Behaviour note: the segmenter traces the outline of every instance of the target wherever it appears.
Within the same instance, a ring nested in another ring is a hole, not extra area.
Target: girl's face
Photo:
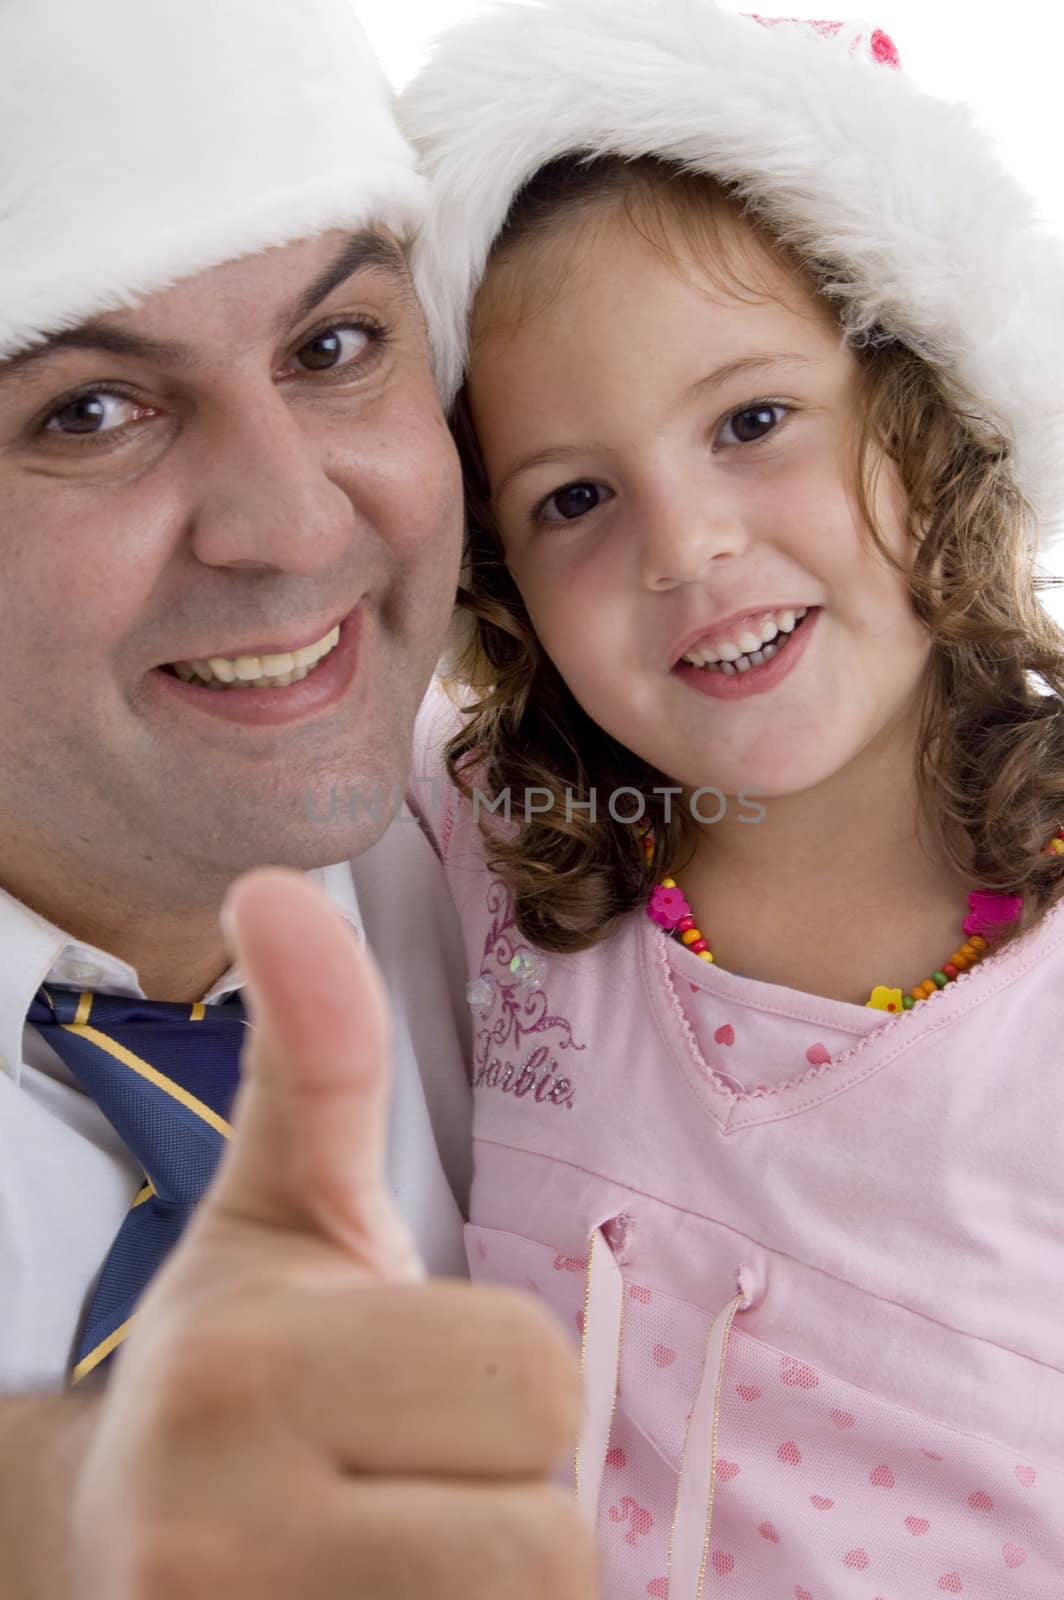
[[[859,518],[853,488],[859,389],[857,365],[822,306],[751,236],[770,299],[715,287],[677,242],[675,262],[647,242],[623,215],[604,207],[552,242],[548,292],[523,316],[543,247],[524,247],[491,270],[475,310],[469,395],[506,557],[542,644],[584,710],[613,737],[689,790],[710,784],[733,796],[747,786],[780,796],[822,783],[876,743],[910,727],[931,644],[911,605],[907,580],[879,554]],[[891,552],[906,558],[910,545],[905,499],[893,469],[885,461],[872,504],[878,529]]]

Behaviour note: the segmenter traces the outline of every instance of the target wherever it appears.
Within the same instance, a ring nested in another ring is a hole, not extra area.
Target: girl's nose
[[[701,579],[710,564],[739,556],[748,544],[748,533],[736,507],[726,497],[717,497],[703,488],[695,494],[662,496],[647,507],[641,534],[640,564],[642,585],[653,591],[665,591]]]

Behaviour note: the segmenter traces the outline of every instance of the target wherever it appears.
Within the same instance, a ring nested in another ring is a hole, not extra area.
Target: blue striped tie
[[[112,1354],[126,1335],[139,1296],[180,1235],[194,1207],[207,1188],[230,1133],[229,1116],[239,1077],[239,1056],[244,1037],[244,1014],[238,996],[214,1006],[162,1003],[49,987],[41,987],[30,1008],[27,1020],[40,1032],[103,1111],[147,1175],[104,1263],[78,1346],[72,1378],[77,1383]]]

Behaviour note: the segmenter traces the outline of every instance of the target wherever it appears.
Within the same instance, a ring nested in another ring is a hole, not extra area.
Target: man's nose
[[[684,490],[671,486],[649,497],[642,511],[640,533],[640,577],[645,588],[662,592],[700,579],[710,564],[739,556],[748,545],[748,533],[737,506],[727,492],[717,492],[701,484]]]
[[[190,536],[196,557],[206,565],[274,570],[310,575],[327,569],[341,559],[356,529],[358,515],[348,495],[331,473],[330,433],[311,413],[290,407],[281,390],[275,389],[253,406],[233,407],[213,421],[210,437],[198,451],[198,498]]]

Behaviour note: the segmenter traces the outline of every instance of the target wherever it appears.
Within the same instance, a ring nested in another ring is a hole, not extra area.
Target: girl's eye
[[[722,425],[717,442],[729,445],[754,443],[765,437],[774,430],[788,413],[788,408],[779,403],[760,403],[731,414]]]
[[[537,509],[537,516],[542,520],[550,522],[577,520],[595,509],[613,495],[602,485],[588,481],[579,481],[565,486],[548,497]]]
[[[374,331],[366,326],[344,325],[322,330],[296,351],[294,359],[305,371],[323,371],[346,366],[362,357],[374,341]]]
[[[112,432],[151,414],[149,409],[120,394],[103,391],[94,391],[79,395],[54,410],[44,423],[44,431],[61,435],[78,437]]]

